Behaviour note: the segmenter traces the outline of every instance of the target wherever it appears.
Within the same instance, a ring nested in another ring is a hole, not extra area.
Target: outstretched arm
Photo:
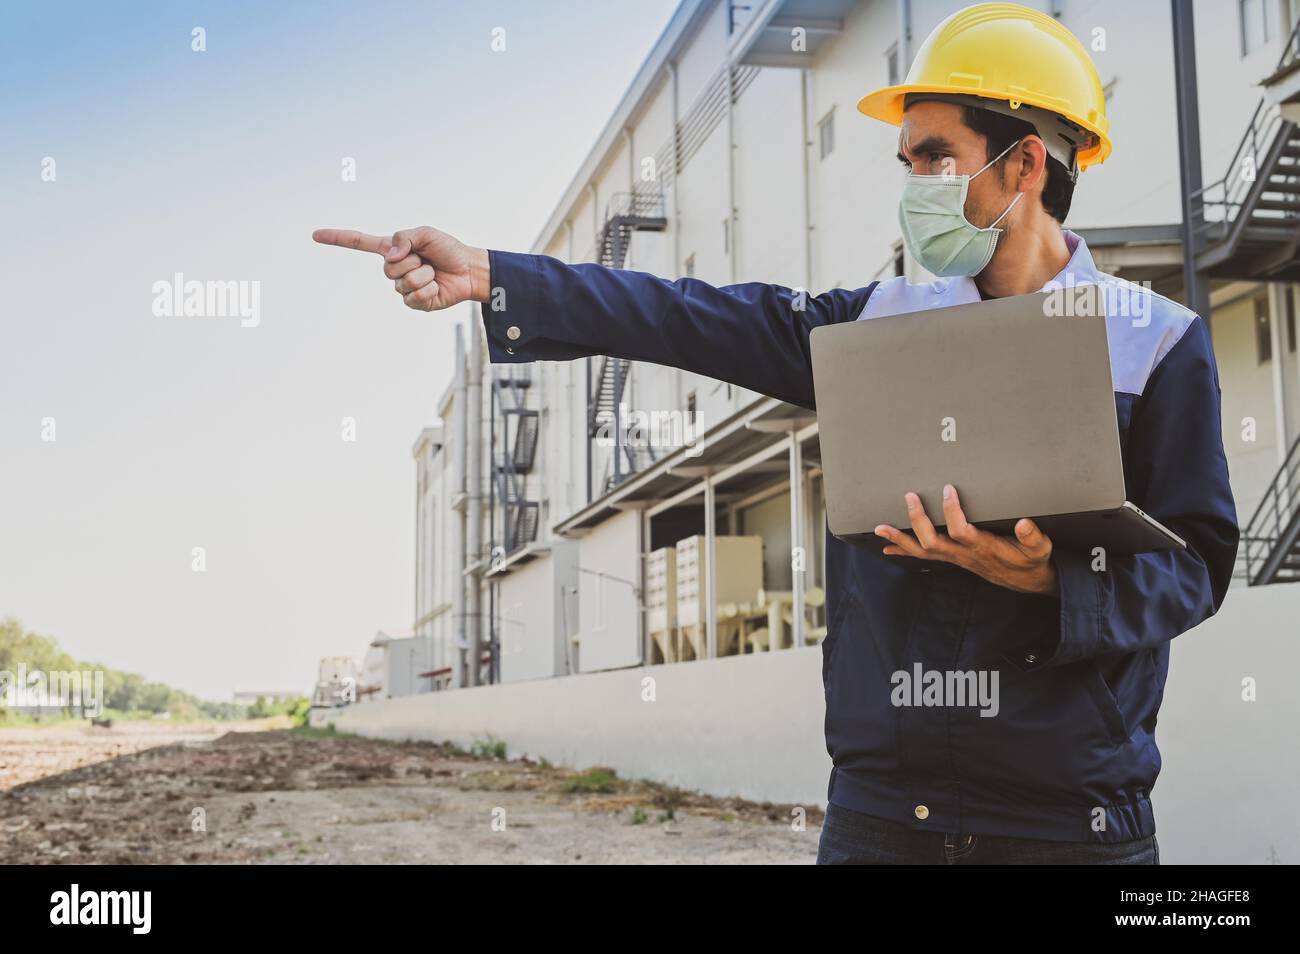
[[[808,335],[816,326],[857,319],[875,284],[853,291],[837,289],[815,297],[796,289],[757,283],[718,287],[690,278],[669,281],[648,274],[587,264],[569,265],[547,256],[517,254],[470,247],[435,229],[421,228],[396,233],[391,239],[334,229],[314,232],[316,241],[384,255],[384,270],[409,307],[435,311],[468,300],[481,302],[491,361],[500,363],[571,359],[601,354],[656,363],[695,372],[809,408],[814,406]]]

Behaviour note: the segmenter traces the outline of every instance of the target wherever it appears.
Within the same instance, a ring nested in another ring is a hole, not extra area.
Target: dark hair
[[[1004,114],[968,105],[961,105],[963,122],[973,131],[986,137],[986,159],[990,161],[1014,143],[1027,135],[1039,135],[1034,126],[1026,121],[1008,116]],[[1047,176],[1042,195],[1043,208],[1060,223],[1064,223],[1071,206],[1074,186],[1064,165],[1049,155],[1046,162]]]

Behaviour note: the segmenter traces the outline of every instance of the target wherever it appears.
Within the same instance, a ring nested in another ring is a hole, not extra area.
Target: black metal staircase
[[[603,356],[598,359],[588,406],[588,437],[593,440],[613,441],[614,448],[603,484],[604,491],[607,492],[654,462],[656,458],[653,447],[647,443],[626,441],[628,422],[623,419],[623,397],[631,369],[631,360]]]
[[[1300,281],[1300,133],[1295,119],[1300,118],[1300,92],[1295,83],[1300,74],[1300,23],[1296,24],[1274,72],[1261,83],[1267,89],[1223,177],[1203,187],[1198,194],[1203,203],[1201,220],[1195,227],[1199,241],[1198,266],[1205,274],[1217,278],[1264,281]]]
[[[526,406],[526,390],[531,384],[531,365],[510,365],[503,368],[495,368],[493,377],[494,401],[501,422],[502,432],[501,451],[494,451],[493,470],[497,499],[503,513],[501,545],[506,554],[512,553],[528,543],[536,540],[539,520],[539,503],[527,498],[526,476],[533,468],[539,436],[539,412]]]
[[[590,440],[612,437],[616,446],[602,486],[606,492],[655,461],[652,447],[626,443],[624,439],[626,423],[620,419],[622,401],[633,363],[628,359],[604,356],[598,358],[588,399],[588,436]],[[603,266],[621,269],[625,264],[633,233],[640,231],[661,232],[668,228],[663,195],[657,191],[614,194],[607,205],[604,223],[597,237],[595,258]]]
[[[1247,582],[1252,586],[1300,580],[1300,439],[1296,440],[1264,495],[1259,505],[1242,534],[1238,560]]]
[[[663,195],[657,192],[616,193],[606,206],[605,220],[597,239],[598,262],[607,267],[622,268],[625,264],[633,233],[639,231],[663,232],[667,227]]]

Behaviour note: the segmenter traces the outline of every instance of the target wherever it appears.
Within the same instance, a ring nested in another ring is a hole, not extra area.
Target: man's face
[[[986,140],[963,123],[961,108],[954,104],[929,101],[914,104],[906,109],[901,125],[898,158],[905,168],[918,175],[973,175],[988,163]],[[1015,197],[1014,182],[1006,182],[1005,168],[991,167],[970,182],[964,211],[968,221],[976,227],[985,228],[998,218]],[[1007,157],[1013,157],[1017,154],[1014,149]],[[1000,226],[1008,224],[1005,218]]]

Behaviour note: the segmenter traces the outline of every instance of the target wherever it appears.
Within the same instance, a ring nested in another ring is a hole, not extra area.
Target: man
[[[1187,550],[1123,556],[1059,549],[1030,519],[1021,519],[1008,537],[970,527],[955,488],[945,487],[941,534],[914,494],[907,495],[911,533],[882,525],[885,558],[826,536],[829,630],[823,645],[827,745],[834,763],[818,860],[827,863],[1159,863],[1150,793],[1161,765],[1153,734],[1168,666],[1170,640],[1212,615],[1225,597],[1239,535],[1220,435],[1219,383],[1209,336],[1201,319],[1167,299],[1139,289],[1117,308],[1117,295],[1106,295],[1116,405],[1129,499],[1187,541]],[[322,229],[315,240],[383,254],[385,272],[410,308],[435,311],[468,300],[481,301],[491,361],[563,360],[606,353],[701,373],[812,409],[809,333],[813,327],[1081,284],[1121,285],[1097,270],[1082,239],[1062,228],[1078,172],[1110,153],[1101,84],[1083,46],[1051,16],[1009,4],[982,4],[959,12],[940,25],[920,49],[905,83],[865,97],[861,111],[901,126],[897,156],[908,170],[899,211],[903,236],[914,258],[944,280],[915,286],[900,278],[808,298],[790,289],[755,283],[725,287],[470,247],[432,228],[412,229],[386,238]],[[975,707],[894,705],[894,674],[922,671],[998,670],[998,716],[984,719]],[[888,558],[894,555],[925,561],[917,573]]]

